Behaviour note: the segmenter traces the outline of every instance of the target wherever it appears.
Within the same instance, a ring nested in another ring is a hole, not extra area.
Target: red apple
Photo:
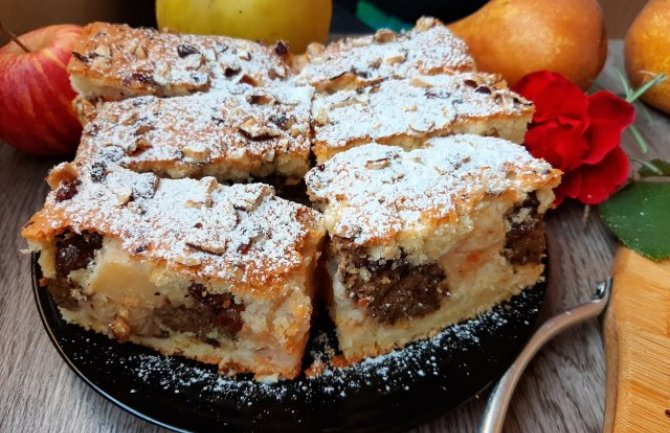
[[[82,28],[74,25],[55,25],[35,30],[19,37],[20,42],[31,51],[27,52],[14,42],[9,43],[0,49],[0,139],[21,150],[36,155],[68,155],[74,153],[79,141],[81,126],[71,104],[76,94],[71,87],[67,71],[67,65],[70,59],[73,45],[78,38]]]

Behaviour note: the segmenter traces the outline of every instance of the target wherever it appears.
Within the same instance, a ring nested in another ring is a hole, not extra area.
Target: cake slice
[[[476,69],[475,63],[468,53],[467,44],[451,33],[438,19],[425,17],[418,20],[416,26],[409,32],[396,33],[389,30],[379,30],[374,35],[346,38],[334,42],[326,46],[312,43],[303,57],[296,60],[303,65],[297,79],[308,83],[325,92],[368,86],[390,78],[407,78],[417,75],[426,75],[450,73],[461,71],[471,71]]]
[[[316,94],[312,108],[314,129],[313,151],[320,163],[338,153],[359,145],[371,142],[401,146],[406,149],[412,149],[422,145],[428,137],[465,133],[505,138],[517,143],[523,142],[527,126],[531,121],[534,109],[531,103],[511,91],[499,76],[482,73],[464,73],[455,75],[419,76],[402,80],[388,80],[366,88],[342,91],[332,94]]]
[[[164,177],[175,178],[213,176],[222,181],[245,181],[251,178],[277,177],[292,184],[300,180],[310,167],[310,106],[313,91],[311,87],[278,84],[265,88],[248,87],[234,92],[215,91],[187,96],[168,98],[146,96],[105,103],[86,119],[78,158],[114,163],[138,172],[152,172]]]
[[[220,36],[179,35],[159,32],[148,28],[134,28],[124,25],[97,22],[86,26],[78,43],[74,46],[71,60],[68,67],[73,88],[83,97],[89,99],[117,100],[132,96],[145,95],[169,96],[184,95],[213,88],[240,85],[261,86],[275,79],[282,80],[290,74],[291,56],[286,45],[282,41],[270,46],[250,41]]]
[[[172,180],[159,178],[151,173],[135,173],[118,167],[109,169],[79,167],[65,162],[51,171],[48,180],[52,190],[43,209],[33,216],[22,231],[32,250],[40,253],[41,283],[47,287],[66,321],[109,336],[121,342],[131,341],[170,355],[181,355],[206,363],[217,364],[222,371],[230,373],[251,372],[258,378],[292,378],[300,374],[302,356],[309,332],[314,288],[314,274],[323,235],[319,214],[309,208],[275,197],[271,187],[261,184],[220,186],[214,178]]]
[[[427,75],[451,73],[461,71],[472,71],[476,69],[475,63],[468,53],[468,48],[463,41],[450,32],[438,19],[423,17],[417,21],[416,26],[409,32],[396,33],[390,30],[379,30],[375,34],[341,39],[326,46],[314,43],[309,46],[305,55],[297,60],[303,66],[296,80],[307,82],[320,91],[327,92],[369,86],[390,78],[399,79],[412,77],[416,75]]]
[[[373,143],[341,153],[307,173],[306,182],[311,200],[322,213],[331,240],[327,255],[328,270],[331,276],[330,312],[336,326],[341,350],[349,362],[382,354],[413,341],[431,336],[450,325],[475,316],[538,282],[543,272],[542,258],[545,250],[543,215],[552,204],[554,197],[552,190],[560,182],[560,172],[542,160],[534,159],[523,147],[498,138],[460,135],[430,139],[423,148],[407,151],[401,148]]]

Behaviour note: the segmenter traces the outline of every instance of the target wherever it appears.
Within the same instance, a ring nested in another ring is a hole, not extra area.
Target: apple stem
[[[31,50],[24,44],[23,44],[15,34],[8,30],[4,26],[0,20],[0,32],[3,32],[9,36],[11,40],[27,53],[31,53]]]

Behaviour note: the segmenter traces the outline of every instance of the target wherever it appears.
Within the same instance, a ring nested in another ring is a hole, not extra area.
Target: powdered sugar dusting
[[[351,239],[360,244],[392,236],[396,233],[440,221],[448,221],[451,214],[462,212],[487,194],[500,194],[509,189],[531,191],[553,178],[551,166],[542,160],[535,159],[522,147],[501,139],[468,135],[430,139],[425,148],[406,152],[397,147],[371,144],[355,148],[336,155],[323,165],[311,170],[306,177],[309,195],[324,212],[330,234]]]
[[[158,172],[170,170],[173,177],[187,176],[195,172],[216,172],[221,174],[220,178],[232,178],[238,171],[260,174],[267,164],[272,165],[278,158],[289,158],[295,161],[293,176],[301,177],[309,167],[310,131],[309,122],[312,88],[279,84],[267,88],[241,88],[236,91],[213,91],[183,97],[163,98],[148,96],[103,104],[94,119],[87,124],[84,131],[80,153],[85,153],[93,160],[121,157],[116,162],[133,170]],[[110,153],[109,147],[118,147]]]
[[[357,76],[357,82],[365,85],[377,82],[387,78],[404,78],[420,74],[434,74],[475,69],[474,60],[469,56],[466,44],[454,35],[436,19],[424,18],[417,23],[417,27],[410,31],[396,34],[385,29],[374,35],[342,39],[327,46],[323,51],[309,57],[309,63],[300,73],[298,79],[307,81],[318,87],[336,79],[346,73],[352,73]]]
[[[532,114],[530,103],[509,90],[504,82],[498,76],[481,73],[465,73],[456,75],[420,76],[403,80],[388,80],[369,88],[342,91],[329,95],[318,94],[315,98],[312,111],[315,119],[315,143],[326,148],[337,148],[346,146],[353,141],[360,142],[372,141],[401,142],[404,137],[421,137],[451,133],[454,124],[505,117],[521,120],[525,124]]]
[[[106,84],[124,88],[134,94],[147,94],[156,93],[166,95],[183,94],[215,88],[227,88],[233,85],[261,85],[276,79],[284,79],[288,74],[289,67],[282,58],[273,48],[255,42],[221,36],[205,36],[163,33],[147,28],[132,28],[128,26],[103,23],[95,23],[85,27],[83,36],[74,48],[74,54],[68,70],[74,76],[104,79]]]
[[[160,260],[202,279],[216,279],[233,283],[244,283],[262,288],[265,283],[280,282],[302,262],[302,244],[308,236],[319,232],[319,214],[301,205],[275,197],[273,187],[261,184],[240,184],[222,187],[211,177],[199,180],[187,179],[161,179],[150,173],[139,174],[117,167],[105,171],[104,179],[93,178],[85,168],[78,179],[77,193],[71,199],[59,202],[54,191],[48,196],[43,215],[56,230],[68,228],[76,232],[93,231],[122,241],[124,249],[130,254],[155,260]]]

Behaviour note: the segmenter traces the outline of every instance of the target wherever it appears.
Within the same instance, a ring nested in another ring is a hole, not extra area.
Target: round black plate
[[[34,255],[32,264],[34,296],[42,319],[52,341],[70,368],[99,393],[122,408],[148,421],[176,431],[224,432],[389,432],[402,431],[431,418],[469,399],[502,374],[529,337],[536,323],[545,293],[544,284],[532,287],[480,317],[450,327],[432,339],[415,343],[401,350],[344,369],[329,369],[321,376],[269,384],[257,383],[247,377],[228,378],[217,374],[216,369],[179,357],[168,357],[134,344],[120,344],[103,336],[64,322],[47,291],[39,287],[40,272]],[[311,341],[308,358],[321,356],[335,341],[330,323],[322,315],[315,325],[320,330]]]

